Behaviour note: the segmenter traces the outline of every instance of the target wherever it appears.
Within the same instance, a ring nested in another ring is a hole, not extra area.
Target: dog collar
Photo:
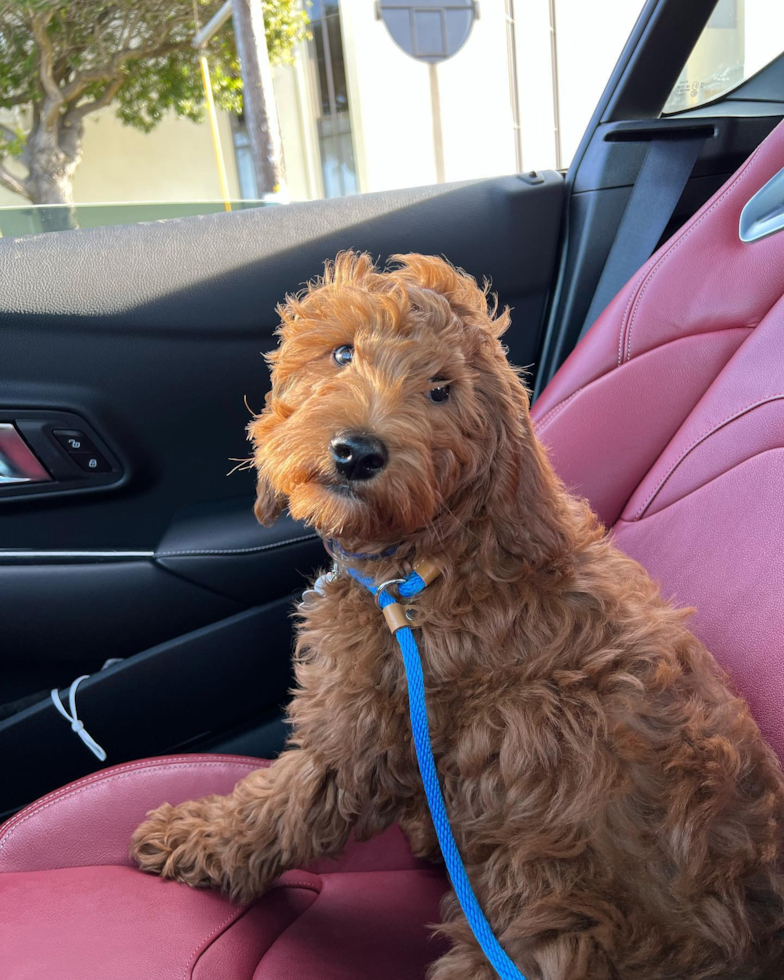
[[[389,579],[376,586],[372,578],[361,574],[352,568],[347,568],[348,574],[373,594],[392,634],[396,634],[399,629],[406,627],[416,627],[416,610],[414,606],[401,604],[388,590],[394,586],[398,586],[398,593],[401,599],[411,599],[417,595],[442,574],[440,568],[427,558],[417,563],[406,578],[395,578]]]
[[[356,561],[375,560],[381,559],[393,556],[399,547],[398,543],[378,553],[353,553],[346,550],[335,539],[323,539],[325,549],[332,558],[338,560],[352,560]]]
[[[322,596],[326,594],[325,589],[326,585],[335,579],[340,573],[342,568],[353,574],[347,562],[356,561],[375,560],[390,557],[395,553],[399,545],[394,545],[382,552],[374,554],[366,553],[353,553],[346,550],[335,539],[321,539],[326,551],[333,561],[332,569],[319,575],[311,588],[305,590],[302,595],[303,600],[307,596],[312,594]],[[403,581],[395,578],[394,582]],[[373,580],[367,579],[368,584]]]

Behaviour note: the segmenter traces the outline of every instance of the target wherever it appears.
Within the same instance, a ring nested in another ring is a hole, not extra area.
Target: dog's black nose
[[[347,433],[332,440],[330,448],[337,472],[349,481],[358,481],[370,479],[383,469],[387,463],[388,453],[385,444],[375,437],[356,433]]]

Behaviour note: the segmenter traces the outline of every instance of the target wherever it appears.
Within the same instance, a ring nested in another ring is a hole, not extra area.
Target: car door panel
[[[283,514],[270,529],[259,525],[245,497],[187,508],[177,514],[155,553],[155,564],[182,578],[246,606],[256,604],[260,596],[271,598],[289,594],[302,585],[304,575],[319,563],[326,560],[322,543],[316,532]]]

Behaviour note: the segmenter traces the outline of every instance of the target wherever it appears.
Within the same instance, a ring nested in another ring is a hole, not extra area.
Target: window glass
[[[261,0],[265,27],[250,37],[223,0],[133,0],[36,1],[0,0],[0,234],[9,235],[185,214],[249,207],[495,176],[525,169],[567,168],[644,0],[481,0],[481,17],[474,19],[470,0],[451,0],[437,17],[432,9],[440,0],[417,0],[390,28],[381,17],[385,0]],[[267,52],[273,85],[256,85],[244,95],[240,50]],[[45,77],[59,104],[48,132],[42,128]],[[279,144],[272,181],[258,158]],[[418,59],[401,47],[400,27],[411,32]],[[435,65],[427,58],[459,42],[463,45]]]
[[[316,104],[321,110],[316,120],[318,139],[318,160],[321,172],[321,195],[328,198],[356,193],[358,189],[356,174],[345,67],[340,8],[337,3],[323,3],[319,1],[311,10],[311,56],[315,51],[317,95]]]
[[[717,6],[692,52],[664,108],[664,113],[672,113],[696,107],[711,101],[729,92],[761,69],[784,51],[784,2],[769,0],[718,0]]]

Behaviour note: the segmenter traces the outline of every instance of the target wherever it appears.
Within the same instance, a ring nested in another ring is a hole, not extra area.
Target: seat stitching
[[[288,930],[307,915],[313,911],[315,905],[324,894],[323,890],[317,890],[317,896],[313,903],[291,922],[285,927],[273,941],[262,955],[259,965],[263,962],[264,958],[271,952]],[[436,872],[436,869],[422,869],[421,873],[430,874]],[[346,874],[353,874],[357,872],[343,872]],[[409,869],[399,869],[403,871]],[[387,873],[386,870],[382,873]]]
[[[636,298],[634,309],[629,322],[627,335],[626,356],[627,363],[631,358],[631,342],[634,323],[644,294],[655,275],[666,261],[689,236],[737,187],[750,171],[764,144],[761,144],[750,157],[743,168],[735,177],[730,185],[706,212],[698,219],[671,245],[646,276],[646,280]],[[621,339],[625,328],[625,312],[621,330]]]
[[[574,398],[581,393],[590,389],[599,382],[607,378],[614,373],[615,368],[611,368],[587,382],[562,401],[558,403],[543,416],[534,422],[537,433],[546,425],[553,420],[550,418],[558,413]],[[740,325],[724,329],[708,331],[694,335],[678,336],[659,345],[652,350],[661,350],[673,344],[677,344],[696,337],[707,338],[716,335],[729,335],[732,331],[739,330],[749,333],[753,328],[745,325]],[[654,351],[647,351],[646,354]]]
[[[261,552],[281,547],[290,544],[304,541],[318,539],[318,534],[312,533],[262,545],[244,548],[224,549],[194,549],[172,550],[158,552],[154,554],[155,559],[178,556],[226,555],[247,554]]]
[[[80,785],[81,786],[50,800],[23,816],[15,822],[11,821],[0,838],[0,851],[23,823],[57,803],[80,794],[91,788],[92,783]],[[147,770],[126,770],[108,777],[104,780],[107,784],[115,780],[126,778],[138,771],[154,771],[158,769],[177,770],[206,767],[233,766],[244,768],[249,768],[250,764],[237,762],[202,762],[176,765],[169,765],[165,764],[151,767]],[[265,768],[263,765],[258,768]]]
[[[250,905],[244,909],[233,909],[231,914],[204,939],[202,938],[188,960],[182,975],[183,980],[189,980],[193,975],[193,971],[198,962],[210,946],[225,930],[234,921],[238,921],[249,911]]]
[[[773,446],[758,451],[732,465],[728,468],[707,479],[704,483],[694,487],[682,496],[671,501],[646,520],[652,520],[686,500],[690,497],[749,463],[767,454],[784,452],[784,446]],[[635,520],[619,517],[612,529],[613,533],[618,529],[619,525],[629,528],[634,526]]]
[[[183,762],[191,762],[195,765],[202,764],[194,762],[191,756],[184,755],[167,757],[165,761],[137,760],[132,762],[119,764],[81,778],[66,786],[54,790],[29,804],[2,825],[3,834],[12,825],[32,809],[38,809],[42,803],[68,794],[78,786],[94,783],[107,778],[117,772],[133,772],[154,769],[174,763]],[[210,755],[209,759],[203,760],[204,764],[211,764],[222,761],[233,765],[241,764],[234,755]],[[270,765],[270,760],[260,760],[260,768]],[[252,764],[253,760],[249,760],[247,764]]]
[[[313,889],[316,893],[316,897],[313,902],[290,922],[285,927],[272,941],[262,955],[258,965],[260,966],[263,960],[291,927],[311,911],[314,905],[316,904],[323,894],[322,889]]]
[[[634,284],[630,292],[621,320],[621,326],[619,334],[618,353],[618,359],[617,363],[620,368],[622,362],[623,346],[623,339],[625,328],[626,320],[628,316],[630,308],[637,294],[637,290],[644,279],[646,274],[643,265],[643,269]]]
[[[273,890],[284,889],[290,887],[295,887],[313,891],[320,895],[321,890],[311,881],[288,881],[274,883],[266,889],[265,894]]]
[[[536,424],[536,428],[540,429],[547,425],[551,420],[557,416],[563,408],[585,388],[582,386],[565,399],[560,402],[546,413]]]
[[[659,492],[688,454],[700,444],[725,425],[752,410],[765,404],[784,398],[784,393],[767,396],[758,400],[733,413],[714,425],[711,429],[707,431],[690,444],[688,448],[682,452],[636,512],[633,519],[638,521],[653,499]]]

